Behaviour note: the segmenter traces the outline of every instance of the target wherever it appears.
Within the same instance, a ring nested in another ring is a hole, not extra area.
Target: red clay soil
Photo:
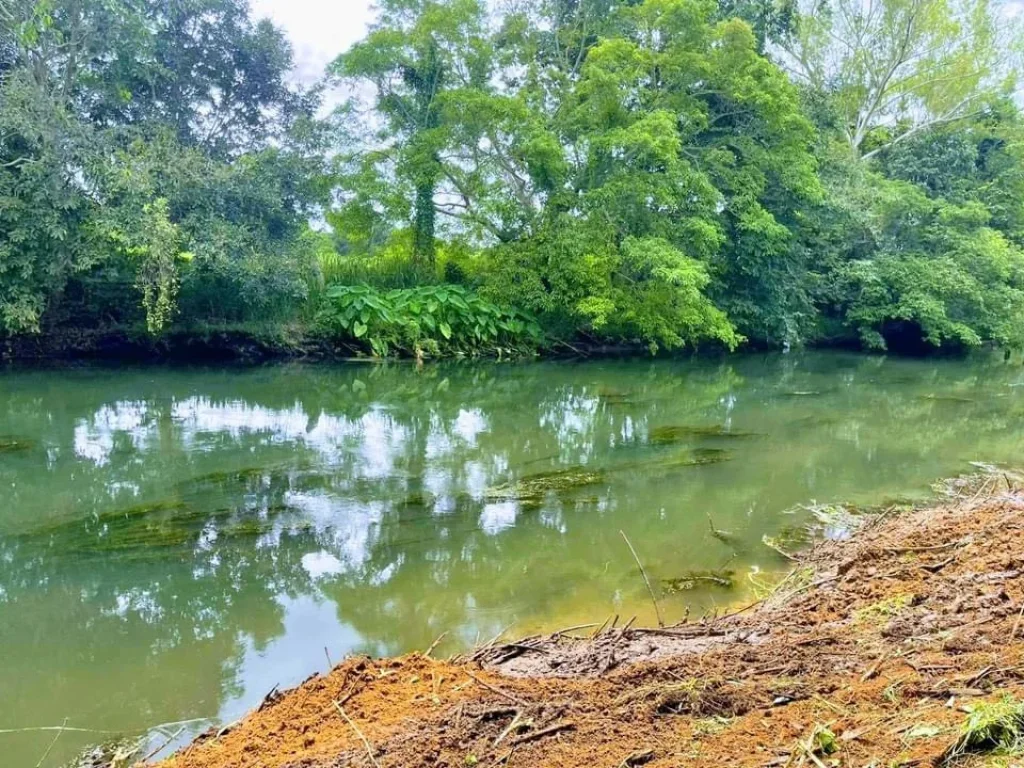
[[[287,693],[277,695],[232,728],[209,733],[161,764],[160,768],[464,768],[475,765],[610,768],[637,766],[917,766],[984,763],[991,755],[950,756],[970,710],[1009,695],[1024,700],[1024,490],[1002,474],[959,489],[961,497],[934,508],[874,518],[851,541],[823,543],[808,553],[769,599],[746,610],[715,620],[662,629],[606,628],[595,638],[577,639],[561,634],[481,649],[473,657],[444,662],[417,655],[385,660],[353,659]]]

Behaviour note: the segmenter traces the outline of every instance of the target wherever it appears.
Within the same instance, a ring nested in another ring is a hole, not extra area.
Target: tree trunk
[[[420,183],[416,188],[414,234],[414,256],[417,261],[425,265],[433,266],[435,255],[435,242],[436,212],[434,203],[435,187],[434,183]]]

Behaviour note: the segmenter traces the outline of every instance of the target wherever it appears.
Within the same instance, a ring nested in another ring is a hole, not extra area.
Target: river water
[[[809,352],[683,361],[646,360],[504,364],[277,366],[249,368],[92,367],[0,371],[0,745],[6,766],[35,766],[58,731],[25,729],[66,725],[44,765],[60,766],[89,744],[159,724],[189,721],[175,744],[212,723],[236,719],[277,685],[290,686],[350,653],[395,654],[424,648],[446,631],[439,653],[453,653],[510,627],[509,635],[600,621],[613,614],[654,623],[652,603],[620,531],[626,533],[647,569],[667,621],[749,600],[750,586],[787,566],[762,537],[788,542],[810,524],[842,536],[842,516],[823,506],[840,502],[864,506],[926,496],[933,482],[982,462],[1020,463],[1024,452],[1024,368],[993,357],[927,361]],[[154,746],[181,728],[173,724],[152,735]]]

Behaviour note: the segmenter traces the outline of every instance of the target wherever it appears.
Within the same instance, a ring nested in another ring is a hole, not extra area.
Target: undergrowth
[[[385,291],[368,285],[335,285],[326,290],[326,300],[320,315],[320,322],[335,336],[366,345],[375,356],[382,357],[402,353],[423,357],[432,357],[446,354],[516,356],[534,352],[543,342],[543,331],[532,317],[518,310],[500,307],[458,285],[421,286],[413,288],[399,288]]]

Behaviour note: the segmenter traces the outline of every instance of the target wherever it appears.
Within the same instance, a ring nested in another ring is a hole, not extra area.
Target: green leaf
[[[452,336],[452,328],[446,321],[442,321],[437,325],[441,333],[446,339],[450,340]]]
[[[354,336],[357,338],[362,338],[366,333],[369,327],[365,324],[357,321],[353,327]]]

